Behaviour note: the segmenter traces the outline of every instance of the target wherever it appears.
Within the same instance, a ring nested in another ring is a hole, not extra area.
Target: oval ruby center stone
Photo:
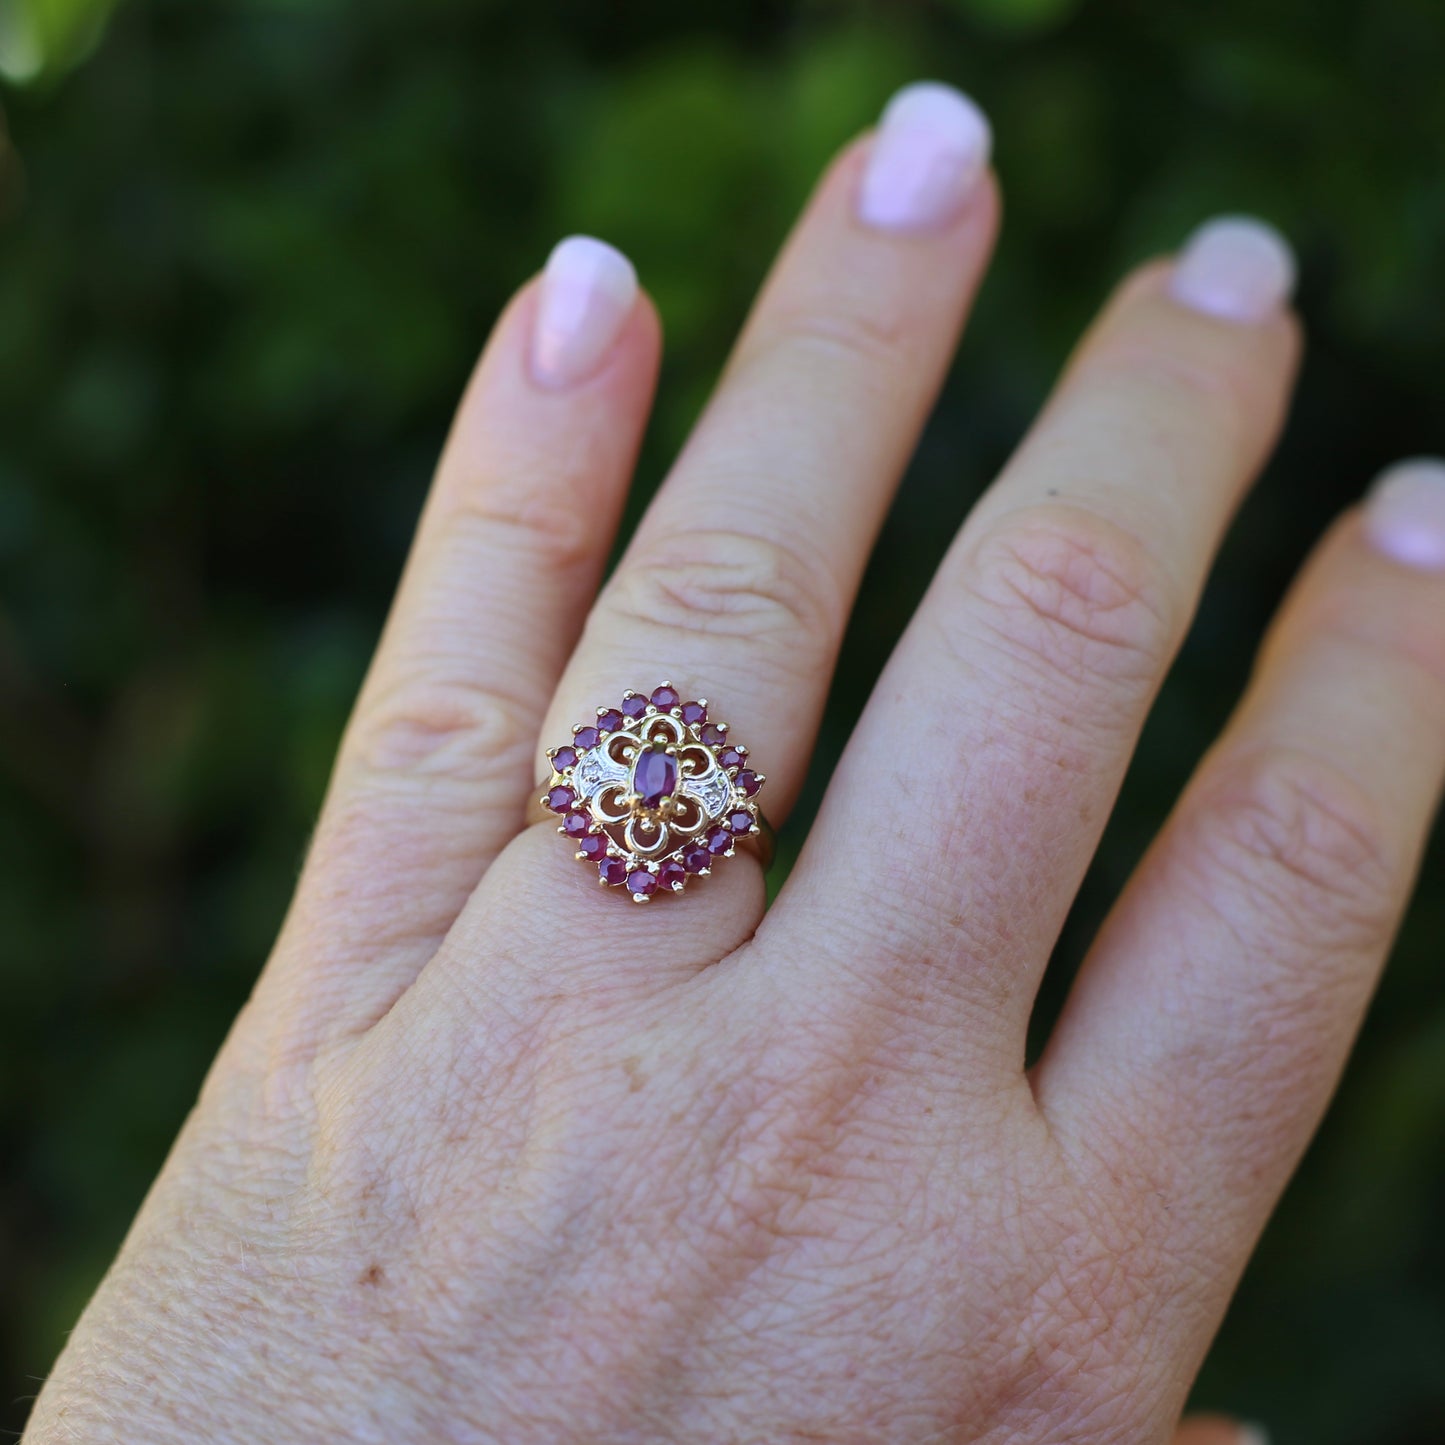
[[[649,748],[639,754],[634,766],[633,779],[633,790],[646,808],[655,809],[676,790],[678,773],[676,759],[660,748]]]

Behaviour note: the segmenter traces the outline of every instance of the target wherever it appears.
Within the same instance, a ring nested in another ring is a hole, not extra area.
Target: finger
[[[822,181],[761,292],[716,393],[597,604],[547,718],[547,742],[566,741],[571,726],[630,686],[647,692],[664,677],[711,698],[767,773],[770,814],[783,815],[798,790],[847,614],[878,527],[954,352],[961,324],[984,270],[996,225],[997,201],[986,167],[989,130],[971,101],[941,86],[910,87],[889,105],[878,134],[847,149]]]
[[[615,529],[651,400],[659,351],[659,327],[624,257],[601,243],[577,236],[557,246],[541,279],[520,292],[499,322],[459,408],[394,605],[346,734],[288,929],[308,982],[327,990],[335,973],[345,997],[334,1002],[337,1019],[369,1019],[385,1008],[435,948],[497,850],[521,827],[540,719],[596,588]]]
[[[819,989],[858,992],[958,1030],[960,1008],[988,1016],[989,1027],[959,1029],[958,1057],[982,1049],[1017,1070],[1037,980],[1099,836],[1150,704],[1187,625],[1222,530],[1278,430],[1297,352],[1296,329],[1283,307],[1291,267],[1283,244],[1255,222],[1205,226],[1175,265],[1150,265],[1125,285],[1085,340],[1032,434],[967,520],[876,689],[829,790],[822,814],[771,922],[807,938]]]
[[[1129,1220],[1130,1235],[1171,1258],[1171,1287],[1187,1282],[1158,1314],[1163,1329],[1182,1313],[1211,1327],[1274,1201],[1327,1103],[1402,912],[1445,772],[1445,464],[1399,472],[1378,491],[1363,514],[1345,518],[1306,568],[1271,631],[1242,705],[1188,789],[1101,933],[1035,1075],[1039,1102],[1064,1148],[1078,1160],[1100,1209]]]
[[[950,360],[966,310],[982,275],[996,226],[998,200],[986,169],[987,127],[969,100],[941,86],[907,90],[889,106],[878,134],[848,149],[825,176],[772,271],[710,404],[595,607],[548,715],[543,743],[560,744],[601,705],[617,706],[626,687],[648,694],[663,678],[678,683],[684,701],[704,696],[769,779],[763,804],[775,819],[787,810],[799,786],[849,606],[882,516]],[[490,927],[489,898],[538,929],[537,947],[518,956],[552,958],[557,937],[588,937],[605,916],[610,947],[598,962],[615,986],[619,959],[636,958],[650,989],[674,967],[689,972],[726,952],[754,928],[764,905],[759,873],[740,856],[685,899],[690,942],[675,941],[663,961],[649,944],[633,950],[630,931],[649,927],[572,858],[547,828],[518,839],[478,897],[470,927]],[[460,969],[468,969],[468,931],[456,948]]]
[[[1183,1422],[1174,1436],[1173,1445],[1269,1445],[1268,1436],[1260,1426],[1238,1422],[1221,1416],[1211,1415],[1190,1417]]]

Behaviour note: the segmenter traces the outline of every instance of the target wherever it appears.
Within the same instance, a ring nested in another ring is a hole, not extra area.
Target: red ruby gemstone
[[[689,873],[697,873],[710,866],[711,855],[706,847],[700,844],[693,844],[684,851],[681,859],[684,869]]]
[[[709,852],[714,855],[724,853],[733,845],[733,836],[727,827],[715,826],[706,835],[704,841],[705,846]]]
[[[675,885],[684,881],[686,876],[686,870],[683,864],[675,859],[670,859],[662,865],[657,876],[658,886],[664,890],[671,890]]]
[[[579,838],[587,834],[590,827],[590,819],[587,814],[579,811],[574,811],[567,814],[563,821],[564,832],[574,838]]]
[[[597,727],[588,725],[581,728],[574,734],[574,744],[578,749],[586,750],[596,746],[600,739],[600,734]]]
[[[613,732],[622,726],[623,719],[621,713],[616,709],[609,709],[599,715],[597,725],[602,732]]]
[[[753,771],[746,768],[738,772],[734,780],[736,787],[746,796],[751,797],[757,793],[761,785],[760,777]]]
[[[704,704],[694,701],[689,701],[682,704],[681,709],[681,720],[689,726],[697,726],[705,722],[707,718],[707,711]]]
[[[641,694],[633,693],[623,699],[620,705],[620,711],[627,719],[635,719],[644,715],[648,701],[647,697]]]
[[[740,835],[748,833],[753,825],[753,816],[747,809],[739,809],[727,814],[726,826],[733,834]]]
[[[633,770],[632,791],[639,796],[646,807],[655,809],[666,798],[673,794],[677,786],[678,774],[676,758],[660,748],[648,748],[638,754]]]
[[[680,694],[673,688],[665,684],[655,689],[651,695],[651,704],[661,711],[667,711],[677,706],[680,700]]]
[[[648,895],[655,891],[658,885],[658,878],[645,869],[639,869],[632,872],[627,878],[627,886],[634,895]]]
[[[601,859],[606,853],[607,840],[602,834],[589,834],[578,838],[577,843],[578,850],[588,859]]]
[[[555,812],[561,813],[567,811],[575,800],[575,794],[570,787],[562,785],[551,788],[546,797],[546,804],[548,808]]]
[[[570,746],[565,746],[555,750],[552,759],[552,765],[556,771],[563,771],[575,765],[579,755],[576,749]]]
[[[706,747],[717,747],[723,745],[726,740],[725,728],[715,724],[709,724],[701,728],[699,735],[700,740]]]
[[[627,867],[621,858],[609,857],[602,860],[599,864],[598,872],[602,881],[610,885],[618,885],[624,882],[627,876]]]
[[[742,765],[745,759],[745,752],[735,747],[729,746],[722,749],[717,756],[719,764],[724,770],[729,770]]]

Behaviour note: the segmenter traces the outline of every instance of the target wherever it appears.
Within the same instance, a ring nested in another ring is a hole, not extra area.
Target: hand
[[[958,535],[862,716],[788,886],[765,917],[762,871],[745,854],[646,908],[597,883],[550,826],[521,826],[545,754],[598,706],[667,678],[709,697],[770,778],[763,799],[777,820],[795,801],[858,577],[985,267],[999,213],[982,117],[951,91],[908,91],[824,179],[770,277],[710,407],[595,603],[654,383],[659,329],[624,260],[597,242],[567,241],[503,316],[463,402],[282,935],[134,1229],[41,1395],[26,1440],[50,1442],[1002,1442],[1165,1443],[1248,1253],[1327,1100],[1407,895],[1445,764],[1445,472],[1408,467],[1332,531],[1282,608],[1242,707],[1200,769],[1094,945],[1042,1060],[1025,1072],[1025,1032],[1039,979],[1228,518],[1279,429],[1297,353],[1288,252],[1256,223],[1218,223],[1127,281],[1089,332],[1037,426]]]

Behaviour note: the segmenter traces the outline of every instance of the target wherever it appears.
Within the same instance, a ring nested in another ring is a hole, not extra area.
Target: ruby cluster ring
[[[726,723],[711,721],[707,700],[686,701],[672,683],[664,682],[648,694],[627,690],[617,705],[599,707],[594,721],[575,726],[570,743],[548,750],[552,772],[540,785],[539,816],[557,815],[558,831],[574,843],[577,858],[595,867],[600,885],[624,888],[637,903],[661,892],[681,892],[697,877],[709,875],[719,859],[733,857],[740,844],[752,844],[766,866],[772,859],[772,831],[760,813],[757,798],[766,777],[752,768],[746,748],[731,742]]]

